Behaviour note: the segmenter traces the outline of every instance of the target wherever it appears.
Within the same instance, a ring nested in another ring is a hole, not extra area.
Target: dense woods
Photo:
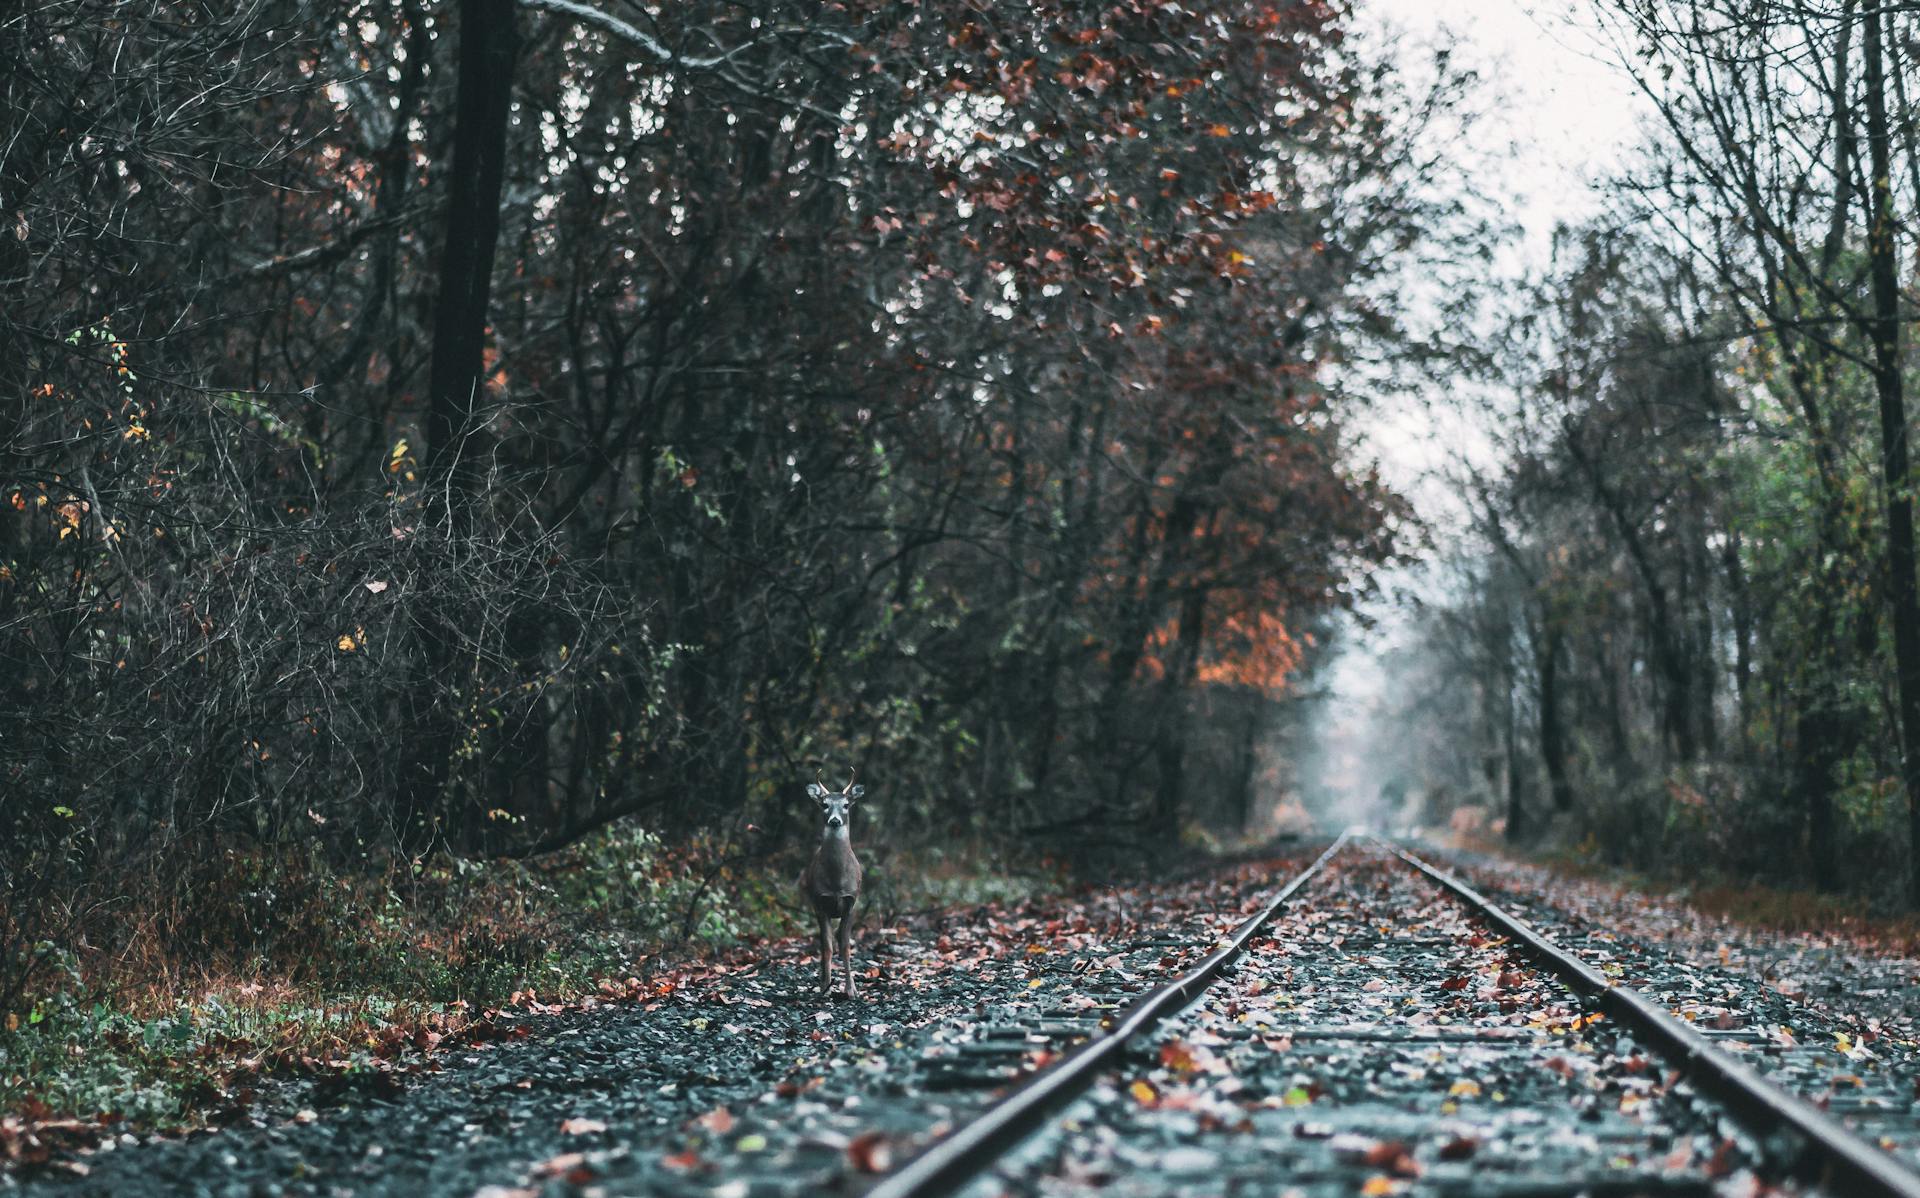
[[[1377,289],[1446,227],[1453,258],[1477,254],[1463,186],[1440,185],[1465,80],[1443,66],[1416,86],[1347,41],[1339,4],[1038,4],[1016,21],[965,3],[600,5],[557,0],[365,0],[329,12],[283,0],[142,5],[60,0],[0,17],[0,661],[0,847],[7,959],[106,930],[141,886],[241,903],[260,921],[278,876],[552,851],[621,817],[732,858],[789,849],[806,835],[799,788],[821,769],[869,782],[876,838],[934,846],[987,837],[1082,857],[1172,844],[1189,828],[1242,829],[1293,679],[1320,653],[1326,624],[1403,551],[1409,511],[1351,450],[1350,417],[1366,396],[1331,386],[1328,365],[1416,339]]]
[[[360,0],[324,17],[288,0],[145,5],[57,0],[0,17],[0,1008],[23,1007],[34,982],[161,944],[172,959],[272,965],[341,902],[371,913],[473,869],[613,843],[677,862],[691,909],[740,870],[775,877],[811,834],[801,788],[819,774],[868,786],[861,829],[885,889],[890,852],[1107,866],[1202,840],[1265,834],[1298,785],[1330,647],[1368,632],[1348,618],[1419,559],[1440,579],[1405,621],[1369,771],[1430,824],[1477,807],[1514,843],[1903,903],[1920,893],[1920,626],[1909,427],[1920,173],[1920,12],[1858,0],[1606,0],[1584,9],[1644,90],[1653,118],[1594,218],[1559,229],[1550,268],[1509,289],[1492,270],[1504,240],[1478,173],[1485,88],[1453,58],[1356,38],[1344,3],[1040,3],[1020,13],[956,2],[593,4],[567,0]],[[1412,507],[1360,450],[1380,395],[1424,378],[1436,425],[1473,429],[1451,479],[1464,519]]]
[[[1614,862],[1807,884],[1896,904],[1920,893],[1920,598],[1916,598],[1910,396],[1920,142],[1915,61],[1920,19],[1908,6],[1863,3],[1635,2],[1597,5],[1599,20],[1644,89],[1657,119],[1600,217],[1560,234],[1553,268],[1507,333],[1504,350],[1516,397],[1484,413],[1503,460],[1461,469],[1474,537],[1448,563],[1447,599],[1429,608],[1408,651],[1406,710],[1419,729],[1403,765],[1446,803],[1477,800],[1503,816],[1509,839],[1579,843]]]
[[[1907,1009],[1920,885],[1920,574],[1912,436],[1920,266],[1920,5],[1869,0],[1487,0],[1459,16],[1598,49],[1641,94],[1645,119],[1601,180],[1573,179],[1576,153],[1511,146],[1535,88],[1487,30],[1407,36],[1386,0],[824,0],[342,0],[41,0],[0,13],[0,1172],[89,1164],[59,1155],[160,1131],[252,1121],[275,1187],[334,1184],[292,1146],[315,1136],[357,1176],[475,1149],[450,1191],[585,1183],[616,1158],[661,1179],[723,1182],[694,1148],[817,1184],[772,1145],[798,1136],[864,1177],[908,1143],[871,1112],[921,1102],[964,1064],[972,1102],[1114,1023],[1111,1000],[1207,960],[1236,909],[1273,916],[1256,949],[1292,985],[1296,949],[1344,919],[1392,954],[1298,962],[1323,1011],[1386,1051],[1405,1027],[1553,1027],[1637,1097],[1600,1111],[1565,1058],[1482,1072],[1532,1080],[1500,1114],[1474,1078],[1293,1053],[1294,998],[1236,972],[1226,1020],[1263,994],[1262,1033],[1217,1053],[1277,1074],[1246,1087],[1179,1048],[1112,1086],[1120,1110],[1191,1117],[1188,1096],[1219,1080],[1217,1138],[1352,1091],[1391,1096],[1391,1139],[1316,1148],[1379,1170],[1365,1192],[1465,1177],[1534,1115],[1636,1127],[1647,1059],[1594,1011],[1590,970],[1563,994],[1360,837],[1338,862],[1317,836],[1359,819],[1449,858],[1532,920],[1635,924],[1585,959],[1704,1027],[1849,1073],[1784,1071],[1876,1112],[1912,1097]],[[1753,1185],[1720,1124],[1646,1139],[1655,1177]],[[334,1117],[416,1085],[438,1114],[337,1135]],[[479,1179],[482,1138],[521,1136],[548,1161]],[[809,923],[846,916],[828,979]],[[1315,895],[1260,898],[1319,856]],[[1811,937],[1732,934],[1717,913]],[[1870,980],[1873,1003],[1808,1006]],[[1687,889],[1646,906],[1619,883]],[[1604,1184],[1637,1182],[1608,1147]]]

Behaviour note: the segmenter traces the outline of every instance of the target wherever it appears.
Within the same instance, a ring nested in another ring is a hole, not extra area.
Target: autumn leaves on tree
[[[1393,557],[1400,502],[1353,458],[1327,363],[1391,332],[1366,290],[1449,212],[1418,184],[1433,166],[1412,133],[1452,92],[1417,95],[1348,49],[1332,4],[1044,4],[1015,24],[966,4],[676,5],[644,24],[559,0],[366,0],[327,18],[272,0],[187,19],[75,0],[0,19],[18,128],[0,159],[4,486],[0,537],[0,653],[10,665],[1,830],[19,903],[119,866],[158,867],[237,845],[309,845],[326,854],[538,851],[633,812],[671,829],[713,828],[750,852],[802,834],[783,789],[803,762],[857,762],[899,794],[876,837],[1001,830],[1153,844],[1195,817],[1237,824],[1289,687],[1318,651],[1320,626]]]

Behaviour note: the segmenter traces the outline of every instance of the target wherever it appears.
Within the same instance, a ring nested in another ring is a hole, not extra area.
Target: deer
[[[819,804],[823,820],[822,834],[813,857],[799,879],[801,889],[818,922],[821,954],[820,972],[821,996],[831,996],[835,942],[829,926],[838,919],[838,951],[844,967],[844,996],[852,999],[856,993],[850,951],[853,911],[861,891],[863,868],[853,852],[850,839],[851,805],[864,794],[865,788],[851,781],[838,793],[816,781],[807,786],[807,795]]]

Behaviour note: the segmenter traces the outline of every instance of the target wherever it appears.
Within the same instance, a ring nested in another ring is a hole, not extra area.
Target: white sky
[[[1483,129],[1490,137],[1511,141],[1517,148],[1503,191],[1513,197],[1511,212],[1526,229],[1527,250],[1543,263],[1554,222],[1587,215],[1594,211],[1589,182],[1618,161],[1635,136],[1637,116],[1645,112],[1637,86],[1613,63],[1612,50],[1593,27],[1593,0],[1355,0],[1355,33],[1371,40],[1390,30],[1404,31],[1416,45],[1450,37],[1460,46],[1455,60],[1478,70],[1496,95]]]
[[[1593,215],[1599,206],[1594,183],[1623,160],[1636,138],[1645,109],[1638,87],[1614,62],[1611,48],[1592,27],[1593,0],[1354,0],[1354,32],[1369,41],[1399,30],[1413,70],[1435,39],[1455,41],[1455,64],[1478,69],[1491,94],[1480,129],[1490,150],[1512,143],[1512,153],[1490,155],[1499,165],[1487,193],[1508,198],[1508,215],[1523,230],[1506,269],[1535,273],[1547,267],[1554,226]],[[1334,696],[1319,734],[1331,781],[1340,780],[1346,793],[1339,809],[1322,815],[1331,824],[1384,816],[1370,810],[1381,782],[1367,767],[1376,740],[1393,734],[1374,720],[1376,705],[1394,685],[1379,659],[1381,650],[1393,644],[1405,627],[1405,613],[1385,602],[1370,613],[1379,621],[1371,632],[1353,634],[1325,678]],[[1487,456],[1465,419],[1452,415],[1445,396],[1429,404],[1384,405],[1368,415],[1362,451],[1377,458],[1387,479],[1425,510],[1447,508],[1447,489],[1430,475],[1460,454],[1478,462]],[[1387,579],[1388,585],[1426,592],[1433,585],[1418,571]]]

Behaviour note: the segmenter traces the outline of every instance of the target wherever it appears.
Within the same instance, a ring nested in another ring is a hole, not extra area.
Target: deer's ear
[[[847,798],[852,799],[858,799],[864,795],[865,789],[863,785],[852,785],[845,793]]]
[[[827,793],[827,789],[820,783],[817,782],[808,784],[806,793],[809,797],[817,800],[826,797]]]

